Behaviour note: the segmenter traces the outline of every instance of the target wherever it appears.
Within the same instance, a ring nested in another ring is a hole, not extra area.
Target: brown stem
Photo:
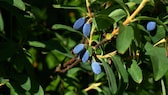
[[[75,61],[77,56],[74,57],[66,62],[66,63],[63,64],[63,67],[65,67],[70,64],[71,64]]]
[[[63,69],[58,69],[57,72],[64,73],[68,70],[73,67],[80,62],[81,62],[81,59],[76,60],[75,62]]]
[[[97,48],[108,41],[110,40],[105,39],[104,38],[101,42],[94,46],[96,47],[93,48]]]

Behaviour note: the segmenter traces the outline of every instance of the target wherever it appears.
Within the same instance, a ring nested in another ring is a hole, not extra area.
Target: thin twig
[[[81,59],[77,59],[75,62],[70,65],[69,64],[66,68],[62,69],[58,69],[60,68],[58,66],[57,72],[64,73],[68,70],[73,67],[80,62],[81,62]]]

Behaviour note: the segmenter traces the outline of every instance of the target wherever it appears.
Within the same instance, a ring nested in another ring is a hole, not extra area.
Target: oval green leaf
[[[24,2],[21,0],[13,0],[13,5],[21,10],[25,11],[25,7],[26,9]]]
[[[120,25],[120,28],[118,36],[116,42],[116,47],[119,53],[124,54],[131,44],[133,39],[134,39],[134,31],[132,27],[130,26],[126,26]]]
[[[126,17],[126,12],[122,9],[117,9],[113,11],[108,15],[108,16],[115,20],[115,22],[117,22],[123,18]]]
[[[25,83],[24,82],[21,86],[24,90],[29,91],[31,88],[31,81],[29,77],[28,77]]]
[[[166,56],[166,49],[161,47],[153,47],[153,45],[149,43],[146,43],[145,48],[147,52],[146,51],[146,55],[149,55],[151,59],[152,63],[153,70],[154,74],[154,78],[156,82],[157,81],[163,77],[166,73],[167,71],[168,73],[168,58]]]
[[[141,83],[143,79],[141,68],[140,68],[135,60],[132,60],[132,62],[131,66],[128,70],[128,71],[132,78],[136,83]]]

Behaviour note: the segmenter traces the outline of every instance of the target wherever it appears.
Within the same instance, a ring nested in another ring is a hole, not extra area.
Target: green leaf
[[[9,83],[9,79],[5,79],[2,77],[0,77],[0,85],[3,84],[1,85]]]
[[[43,48],[47,47],[46,46],[44,43],[37,41],[30,41],[27,43],[31,46]]]
[[[131,66],[128,70],[129,73],[134,81],[138,83],[141,83],[143,79],[141,68],[140,68],[135,60],[132,60],[132,62]]]
[[[122,9],[117,9],[113,11],[108,15],[108,16],[115,20],[115,22],[117,22],[123,18],[126,17],[126,12]]]
[[[155,43],[159,41],[160,40],[165,37],[166,33],[166,32],[163,26],[162,25],[158,25],[157,28],[156,34],[153,36],[151,36],[152,41]]]
[[[126,4],[129,8],[130,11],[132,11],[136,9],[137,7],[135,2],[127,2]]]
[[[55,68],[55,67],[58,63],[59,62],[57,58],[57,56],[56,56],[51,52],[47,54],[46,58],[46,62],[49,69],[51,69]]]
[[[39,84],[39,89],[37,93],[33,94],[36,95],[44,95],[44,93],[43,89]]]
[[[74,29],[72,27],[60,24],[54,24],[52,27],[53,30],[68,30],[68,31],[77,33],[83,36],[83,34],[81,32]]]
[[[151,59],[152,63],[153,70],[154,74],[154,77],[155,81],[156,81],[162,78],[166,73],[167,71],[168,73],[168,58],[166,56],[166,49],[161,47],[152,47],[154,46],[149,43],[146,43],[145,47],[146,51],[146,55],[149,55]]]
[[[27,77],[27,79],[25,83],[21,84],[21,86],[24,90],[29,91],[31,88],[31,81],[29,77]]]
[[[110,28],[114,22],[115,21],[111,18],[105,15],[98,15],[93,18],[93,23],[98,31],[100,31]]]
[[[78,77],[77,76],[78,74],[77,73],[83,69],[79,68],[75,67],[76,68],[73,68],[67,71],[67,75],[68,77],[73,79],[77,81],[79,81]]]
[[[25,11],[25,5],[23,1],[21,0],[13,0],[13,5],[21,10]]]
[[[102,64],[104,68],[106,73],[109,86],[110,90],[111,90],[112,94],[116,94],[117,92],[117,85],[115,76],[113,71],[111,67],[105,62],[102,63]]]
[[[55,78],[52,82],[51,80],[50,84],[46,87],[45,91],[56,91],[54,90],[58,87],[61,80],[61,77],[59,76],[57,76],[56,79]]]
[[[134,31],[132,27],[130,26],[126,26],[120,25],[120,28],[118,36],[116,40],[116,47],[119,53],[124,54],[131,44],[133,39],[134,39]]]
[[[120,57],[116,55],[114,56],[112,56],[112,60],[117,70],[118,70],[122,77],[125,83],[128,83],[128,74],[126,68],[124,66],[123,62],[122,62]]]
[[[105,73],[103,72],[99,74],[94,74],[94,79],[95,81],[99,81],[101,79],[105,76]]]
[[[4,24],[1,11],[0,9],[0,31],[4,31]]]
[[[75,95],[77,94],[72,91],[67,91],[69,92],[65,93],[65,95]]]
[[[134,2],[138,4],[139,4],[143,1],[141,0],[129,0],[129,2]]]
[[[129,10],[127,6],[126,5],[123,0],[115,0],[115,2],[117,2],[126,12],[128,16],[129,14]]]
[[[111,95],[110,89],[106,86],[102,86],[102,90],[104,94],[105,95]]]
[[[42,48],[49,50],[52,50],[52,52],[56,52],[63,55],[68,57],[72,57],[73,56],[66,52],[68,51],[60,44],[60,42],[54,39],[50,40],[41,42],[37,41],[28,41],[28,43],[30,46]]]

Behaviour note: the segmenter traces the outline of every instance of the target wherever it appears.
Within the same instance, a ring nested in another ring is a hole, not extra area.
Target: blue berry
[[[85,47],[85,45],[83,44],[78,44],[78,45],[74,47],[73,52],[75,54],[79,54]]]
[[[101,71],[100,63],[94,61],[91,63],[92,71],[96,74],[97,74],[101,73],[102,69]]]
[[[73,26],[74,29],[78,30],[82,28],[85,22],[85,18],[83,17],[82,17],[77,20],[76,21]]]
[[[90,55],[88,50],[86,50],[82,58],[82,62],[84,63],[88,61]]]
[[[148,22],[146,27],[148,31],[152,31],[155,30],[156,26],[156,22],[152,21],[151,21],[149,22]]]
[[[91,31],[91,24],[87,22],[87,23],[84,24],[83,28],[83,32],[84,36],[89,36]]]

